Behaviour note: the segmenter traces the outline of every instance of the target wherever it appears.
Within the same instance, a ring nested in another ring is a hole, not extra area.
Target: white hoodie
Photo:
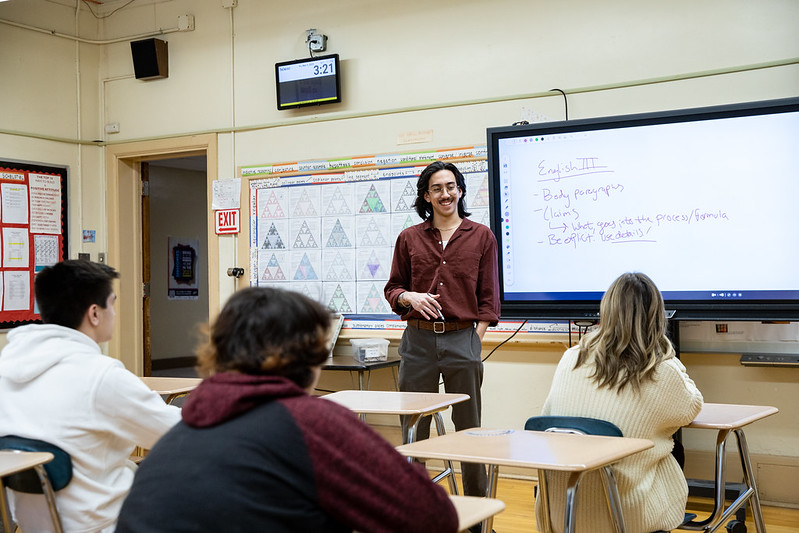
[[[65,531],[69,533],[96,532],[114,525],[123,500],[131,485],[135,468],[128,458],[136,446],[151,448],[162,435],[180,420],[180,409],[170,406],[118,361],[102,354],[98,345],[91,338],[76,330],[56,325],[21,325],[8,333],[8,344],[0,353],[0,435],[12,435],[43,440],[62,448],[71,456],[73,463],[73,479],[67,487],[56,493],[56,501]],[[14,493],[15,518],[25,533],[49,531],[51,527],[43,496]]]

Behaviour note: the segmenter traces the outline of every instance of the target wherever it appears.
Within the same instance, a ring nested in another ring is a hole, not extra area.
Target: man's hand
[[[437,320],[441,318],[441,306],[437,300],[440,298],[440,295],[434,295],[427,293],[422,293],[407,291],[400,296],[404,302],[424,316],[426,320]]]

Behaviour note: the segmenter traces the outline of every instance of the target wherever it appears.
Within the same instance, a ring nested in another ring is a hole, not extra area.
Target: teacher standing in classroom
[[[400,356],[399,385],[401,391],[422,392],[438,392],[440,375],[447,393],[467,393],[471,400],[452,405],[452,420],[457,430],[479,427],[481,423],[481,388],[483,377],[483,365],[481,359],[481,342],[487,328],[496,324],[499,317],[499,294],[496,239],[489,228],[466,218],[465,201],[466,184],[463,176],[453,163],[437,161],[423,169],[417,182],[417,197],[413,206],[424,221],[401,232],[396,242],[390,276],[383,293],[394,311],[408,322],[399,347]],[[465,495],[486,496],[486,473],[483,465],[463,463],[463,482]],[[430,418],[425,418],[419,426],[417,440],[429,437]],[[402,421],[403,441],[407,442],[408,420]]]

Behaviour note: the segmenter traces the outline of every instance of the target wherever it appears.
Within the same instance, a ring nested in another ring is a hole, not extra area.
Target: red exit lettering
[[[220,210],[216,212],[216,234],[227,233],[239,233],[239,209],[230,209],[228,210]]]

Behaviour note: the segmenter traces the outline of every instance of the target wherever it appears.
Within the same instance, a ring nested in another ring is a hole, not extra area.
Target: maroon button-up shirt
[[[484,225],[465,219],[443,248],[440,233],[429,220],[401,231],[396,243],[390,275],[383,293],[393,310],[405,320],[409,318],[426,319],[413,309],[400,306],[397,301],[402,292],[407,291],[438,294],[444,317],[448,320],[488,321],[491,326],[496,325],[500,314],[498,272],[497,243],[491,230]]]

